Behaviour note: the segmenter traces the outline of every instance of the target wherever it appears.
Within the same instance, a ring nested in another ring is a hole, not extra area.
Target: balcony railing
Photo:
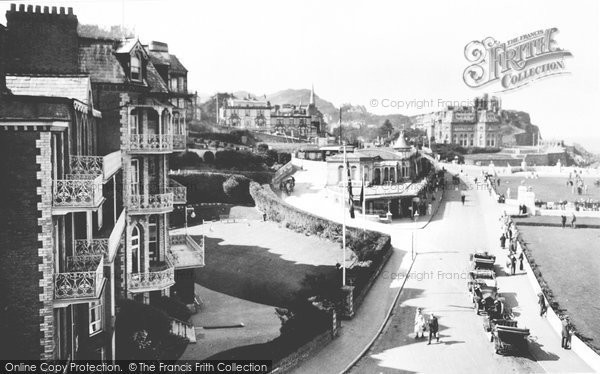
[[[169,212],[173,210],[174,196],[172,192],[167,192],[169,193],[142,195],[131,195],[129,199],[128,212],[131,213],[139,213],[143,214],[150,213],[160,213]]]
[[[75,256],[67,258],[67,272],[57,273],[54,274],[54,296],[55,300],[73,300],[100,297],[103,281],[103,256],[92,255],[86,256]]]
[[[164,153],[173,151],[173,134],[133,134],[125,136],[126,145],[125,145],[127,150],[132,153]]]
[[[201,237],[200,242],[196,242],[193,238],[186,234],[181,235],[174,235],[170,236],[170,250],[169,254],[172,262],[176,269],[180,269],[201,267],[205,265],[205,255],[204,236]]]
[[[102,181],[100,176],[95,177],[91,176],[75,175],[68,175],[66,180],[55,180],[53,186],[53,208],[71,209],[73,208],[86,209],[95,209],[101,204],[103,199],[102,188]]]
[[[71,156],[71,173],[74,177],[68,179],[90,179],[90,176],[95,176],[102,175],[104,181],[108,180],[113,174],[121,168],[121,156],[120,151],[116,151],[104,156]]]
[[[176,151],[185,151],[186,149],[186,135],[179,134],[175,134],[174,136],[173,134],[173,150]]]
[[[105,258],[107,257],[109,244],[109,239],[93,239],[89,240],[85,239],[79,239],[75,241],[75,250],[76,256],[102,256]]]
[[[144,292],[165,289],[175,284],[175,269],[170,261],[166,260],[166,269],[151,271],[140,273],[131,273],[127,275],[128,283],[128,290],[131,292]]]
[[[167,191],[173,193],[173,200],[174,204],[186,204],[187,200],[187,188],[178,182],[170,178],[169,183],[169,187],[167,187]]]

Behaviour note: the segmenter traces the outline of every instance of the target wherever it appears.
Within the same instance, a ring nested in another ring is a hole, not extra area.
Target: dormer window
[[[140,58],[136,55],[132,55],[131,57],[130,70],[130,76],[132,80],[141,81],[141,63]]]

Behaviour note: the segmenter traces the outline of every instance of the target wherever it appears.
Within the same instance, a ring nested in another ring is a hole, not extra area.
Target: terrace
[[[170,235],[170,254],[171,260],[174,265],[176,270],[195,268],[203,267],[205,264],[205,257],[204,236],[201,236],[200,244],[197,242],[187,234],[181,235]]]
[[[53,212],[61,214],[76,211],[95,210],[104,202],[102,187],[102,177],[99,175],[79,175],[69,174],[66,179],[53,180]]]

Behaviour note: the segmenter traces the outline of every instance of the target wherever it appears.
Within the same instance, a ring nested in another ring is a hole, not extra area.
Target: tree
[[[227,196],[231,198],[231,203],[244,203],[249,201],[249,184],[250,180],[244,176],[238,175],[233,175],[226,179],[223,183],[223,190]]]
[[[379,135],[385,137],[387,137],[391,135],[394,129],[393,125],[392,124],[389,119],[386,119],[379,129]]]
[[[207,163],[214,163],[215,159],[215,155],[210,151],[206,151],[203,156],[204,162]]]

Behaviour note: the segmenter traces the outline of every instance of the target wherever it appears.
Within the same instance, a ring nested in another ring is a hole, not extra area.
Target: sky
[[[189,70],[188,87],[203,94],[244,90],[260,95],[290,88],[310,88],[313,84],[317,95],[339,106],[344,103],[363,105],[371,112],[379,114],[397,113],[410,115],[432,111],[449,102],[466,102],[486,92],[492,94],[501,88],[497,85],[474,89],[463,83],[463,72],[470,64],[463,54],[468,42],[491,37],[503,42],[540,29],[559,28],[554,39],[559,47],[571,52],[573,56],[564,60],[567,74],[545,78],[513,91],[499,93],[503,108],[522,110],[530,114],[532,123],[540,126],[543,137],[577,141],[600,154],[600,135],[597,108],[600,98],[599,20],[600,8],[595,0],[485,1],[468,0],[452,1],[315,1],[227,0],[223,1],[153,0],[80,0],[76,1],[11,1],[18,4],[73,7],[80,23],[107,26],[121,24],[133,29],[143,43],[155,40],[167,42],[171,53],[175,53]],[[0,0],[0,11],[3,15],[12,2]],[[5,18],[0,16],[0,23],[5,24]]]

